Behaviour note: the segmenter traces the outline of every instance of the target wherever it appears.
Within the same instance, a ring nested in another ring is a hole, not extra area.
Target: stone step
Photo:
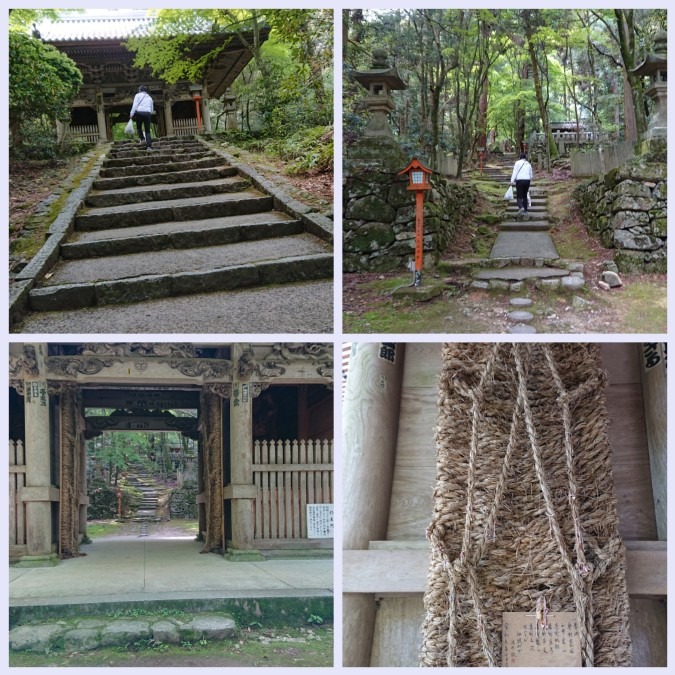
[[[490,258],[524,258],[557,259],[559,256],[549,232],[522,232],[500,231],[490,254]]]
[[[304,229],[302,223],[278,212],[263,212],[257,214],[200,220],[194,220],[126,228],[77,233],[77,241],[61,246],[61,257],[68,260],[117,255],[121,255],[168,249],[180,249],[218,245],[288,236],[302,233]]]
[[[319,250],[321,246],[307,235],[297,235],[280,240],[267,240],[263,247],[260,241],[182,251],[163,251],[118,257],[59,263],[49,285],[29,292],[29,307],[34,311],[59,311],[114,304],[137,303],[163,298],[280,284],[333,278],[333,255]],[[130,258],[133,263],[124,265]]]
[[[198,198],[188,198],[154,202],[146,204],[130,204],[112,207],[90,208],[75,218],[75,229],[81,231],[137,226],[163,222],[170,222],[251,214],[271,210],[273,206],[273,198],[251,189],[244,192],[211,195]]]
[[[568,270],[557,268],[537,267],[511,266],[495,269],[486,269],[478,271],[474,276],[475,279],[482,280],[487,280],[522,281],[528,279],[549,279],[566,277],[571,274]]]
[[[125,176],[117,178],[108,178],[96,180],[93,185],[93,190],[111,190],[136,186],[203,181],[236,176],[238,171],[233,167],[225,166],[207,168],[129,176]]]
[[[533,214],[538,214],[547,213],[547,206],[543,205],[534,204],[528,207],[528,211]],[[507,207],[506,212],[509,215],[513,215],[517,214],[519,210],[517,205],[511,205]]]
[[[532,220],[528,221],[517,221],[501,223],[500,228],[501,231],[511,232],[516,231],[526,232],[547,231],[551,228],[551,224],[546,220]]]
[[[117,167],[102,168],[100,172],[100,178],[114,178],[126,176],[137,176],[170,172],[182,171],[222,166],[224,161],[220,158],[212,155],[202,157],[177,159],[169,161],[164,157],[156,157],[157,161],[153,163],[135,164],[129,164],[128,162]]]
[[[209,195],[241,192],[251,185],[247,180],[236,176],[196,182],[160,184],[148,186],[137,186],[91,193],[85,200],[86,206],[97,207],[109,207],[133,204],[203,197]]]
[[[146,301],[133,304],[107,305],[76,310],[28,313],[16,327],[23,333],[78,334],[110,333],[125,334],[182,334],[197,327],[200,333],[220,333],[257,334],[269,333],[272,327],[277,334],[309,333],[314,334],[333,332],[333,312],[334,290],[332,273],[328,278],[315,281],[302,281],[278,285],[251,287],[233,291],[212,291]]]
[[[170,149],[163,151],[158,150],[156,151],[138,150],[123,157],[111,156],[107,157],[103,163],[103,168],[108,169],[118,168],[132,166],[149,166],[173,162],[182,162],[191,161],[214,156],[211,151],[202,147],[198,149],[181,151]]]

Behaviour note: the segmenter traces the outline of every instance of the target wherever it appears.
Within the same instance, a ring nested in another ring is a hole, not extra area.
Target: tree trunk
[[[544,99],[536,54],[533,42],[533,30],[531,20],[530,10],[523,10],[522,15],[525,29],[527,46],[530,62],[532,69],[533,81],[541,119],[548,148],[547,157],[550,156],[554,158],[558,156],[557,147],[554,141],[550,127],[546,105]],[[550,166],[546,168],[549,170]]]

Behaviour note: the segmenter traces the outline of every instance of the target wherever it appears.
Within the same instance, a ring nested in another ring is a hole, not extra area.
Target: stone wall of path
[[[614,259],[620,272],[656,272],[665,273],[667,269],[667,185],[665,164],[652,163],[640,165],[626,165],[585,182],[576,189],[574,195],[589,230],[598,234],[603,246],[615,249]]]
[[[415,194],[406,189],[407,183],[394,171],[383,170],[380,162],[373,161],[369,163],[362,162],[348,171],[344,189],[343,267],[345,272],[368,271],[390,271],[404,269],[408,260],[415,257]],[[424,242],[425,264],[438,262],[464,218],[473,210],[478,194],[477,188],[468,183],[447,181],[442,178],[432,177],[433,189],[425,195],[424,219]]]

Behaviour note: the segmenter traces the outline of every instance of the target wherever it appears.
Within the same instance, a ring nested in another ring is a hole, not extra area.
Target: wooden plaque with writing
[[[546,619],[547,627],[537,626],[537,619],[534,612],[528,613],[505,612],[503,616],[502,639],[502,667],[581,667],[581,652],[578,623],[576,613],[572,612],[549,612]]]

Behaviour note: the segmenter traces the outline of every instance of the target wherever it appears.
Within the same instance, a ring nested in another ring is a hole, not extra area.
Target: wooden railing
[[[197,120],[196,118],[191,118],[187,119],[173,119],[174,134],[177,136],[188,136],[196,134],[199,132]]]
[[[15,441],[10,439],[9,444],[9,536],[10,558],[26,553],[26,524],[25,505],[20,499],[21,490],[25,485],[25,474],[26,473],[24,443],[20,440]]]
[[[68,130],[68,136],[71,138],[80,138],[89,143],[95,144],[99,142],[100,138],[99,130],[97,125],[83,125],[79,126],[70,126]]]
[[[304,440],[280,441],[255,441],[253,451],[253,480],[258,489],[254,505],[255,527],[255,540],[286,540],[307,538],[307,504],[329,504],[333,502],[333,440]]]

